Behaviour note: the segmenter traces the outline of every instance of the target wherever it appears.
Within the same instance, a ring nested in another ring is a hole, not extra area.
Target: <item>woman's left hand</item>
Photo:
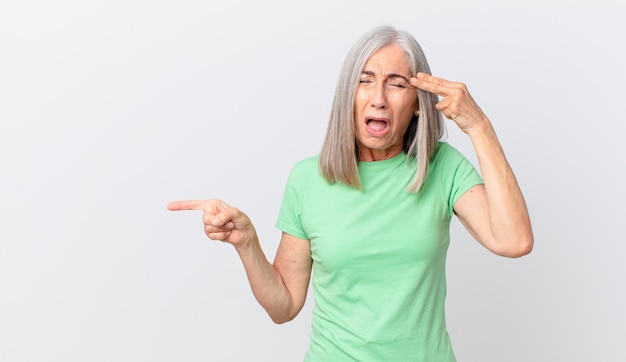
[[[476,153],[484,185],[476,185],[457,200],[454,206],[455,213],[471,234],[488,249],[499,255],[511,257],[518,257],[529,253],[533,246],[533,235],[527,208],[522,194],[513,172],[507,161],[490,121],[473,99],[464,83],[452,82],[423,73],[419,73],[410,81],[413,86],[443,98],[436,105],[436,109],[455,122],[461,130],[469,135]]]
[[[486,116],[470,94],[465,84],[457,82],[452,82],[420,72],[416,76],[411,78],[410,82],[414,86],[425,91],[435,94],[443,98],[436,105],[436,109],[442,112],[444,116],[454,121],[463,132],[468,133],[471,128],[488,121]]]

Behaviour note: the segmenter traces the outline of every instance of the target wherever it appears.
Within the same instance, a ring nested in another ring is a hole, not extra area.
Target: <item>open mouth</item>
[[[383,118],[367,118],[365,122],[367,130],[370,134],[375,135],[382,135],[388,132],[389,127],[389,123],[387,119]]]

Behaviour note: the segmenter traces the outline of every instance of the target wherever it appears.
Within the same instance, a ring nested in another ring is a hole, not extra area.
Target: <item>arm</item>
[[[168,210],[204,210],[203,221],[206,235],[213,240],[219,240],[232,244],[235,248],[244,266],[253,294],[275,323],[282,323],[292,320],[301,310],[305,302],[311,271],[310,242],[305,240],[283,233],[274,263],[270,264],[262,250],[254,227],[247,215],[236,208],[230,206],[219,200],[206,200],[202,201],[179,201],[168,204]]]
[[[462,131],[469,135],[476,152],[484,184],[475,186],[458,199],[454,206],[454,211],[468,231],[483,245],[495,254],[510,257],[519,257],[529,253],[533,246],[533,235],[526,204],[513,172],[507,160],[490,121],[473,99],[464,84],[452,82],[421,73],[411,80],[415,86],[443,97],[436,107],[448,118],[454,121]]]
[[[311,273],[312,263],[310,252],[310,244],[308,240],[300,239],[283,232],[273,265],[269,264],[262,251],[258,242],[252,244],[248,250],[237,249],[247,274],[253,293],[258,301],[264,308],[275,323],[285,323],[295,318],[302,308],[305,302]]]

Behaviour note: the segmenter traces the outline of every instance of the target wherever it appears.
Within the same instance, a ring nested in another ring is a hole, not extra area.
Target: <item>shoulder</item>
[[[440,141],[430,163],[430,166],[435,168],[442,167],[455,167],[460,164],[463,164],[469,162],[467,158],[463,154],[450,144],[446,142]]]
[[[447,159],[452,158],[452,159],[465,158],[458,150],[447,142],[441,141],[437,144],[437,148],[434,155],[433,160],[443,159]]]
[[[460,173],[462,174],[475,172],[475,167],[461,152],[447,142],[440,142],[438,146],[435,154],[431,160],[429,167],[433,174],[440,179],[448,179],[456,177]]]
[[[303,159],[295,163],[292,167],[290,174],[290,179],[309,178],[314,175],[319,174],[319,155],[316,155]]]
[[[308,168],[312,166],[310,165],[315,165],[313,166],[317,167],[319,160],[319,154],[317,155],[311,156],[307,158],[301,160],[295,163],[293,167],[296,168]]]
[[[295,163],[292,167],[292,173],[295,172],[311,172],[311,170],[315,171],[318,170],[319,160],[319,155],[315,155],[301,160]]]

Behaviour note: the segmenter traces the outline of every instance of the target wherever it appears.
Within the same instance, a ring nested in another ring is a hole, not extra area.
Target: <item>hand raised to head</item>
[[[414,77],[410,79],[411,84],[418,88],[442,97],[441,101],[436,105],[436,109],[442,112],[444,116],[456,123],[463,132],[468,133],[470,128],[486,120],[486,116],[470,94],[465,84],[457,82],[452,82],[420,72]]]
[[[189,210],[203,210],[203,221],[205,234],[211,239],[227,242],[238,248],[247,247],[251,245],[256,238],[256,231],[248,216],[237,208],[233,207],[218,199],[211,199],[207,200],[196,200],[176,201],[172,202],[167,205],[168,210],[174,211]]]

